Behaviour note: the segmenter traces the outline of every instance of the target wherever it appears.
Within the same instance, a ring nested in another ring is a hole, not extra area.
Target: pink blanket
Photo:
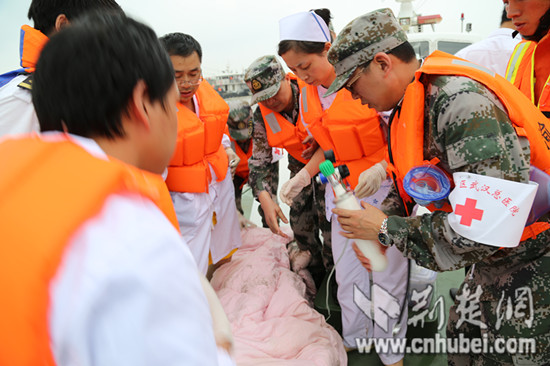
[[[235,360],[239,366],[255,365],[320,366],[345,366],[348,362],[341,338],[335,330],[325,322],[324,317],[309,306],[304,296],[305,286],[300,277],[290,271],[285,239],[271,233],[268,229],[254,228],[243,232],[243,245],[235,254],[230,262],[222,266],[215,272],[211,282],[218,295],[231,323],[235,340]]]

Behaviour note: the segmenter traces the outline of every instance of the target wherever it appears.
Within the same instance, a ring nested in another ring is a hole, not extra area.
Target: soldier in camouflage
[[[227,122],[232,148],[237,154],[241,158],[237,167],[233,180],[235,195],[235,201],[238,211],[243,214],[241,199],[243,187],[248,180],[248,163],[247,159],[243,159],[252,147],[252,132],[253,128],[252,121],[252,110],[248,102],[237,100],[229,100],[228,103],[230,110]]]
[[[311,252],[311,258],[308,268],[312,275],[318,288],[326,272],[333,264],[331,246],[330,223],[325,219],[324,192],[324,184],[313,183],[306,187],[293,201],[290,211],[290,224],[300,250]],[[261,103],[275,112],[279,113],[295,126],[299,116],[299,90],[297,81],[284,74],[283,68],[273,55],[261,57],[254,61],[248,68],[245,74],[245,80],[253,94],[251,104]],[[277,202],[276,187],[278,183],[278,175],[274,175],[269,167],[273,159],[272,146],[269,145],[265,123],[261,110],[257,107],[253,116],[253,149],[252,156],[249,160],[249,184],[253,191],[255,197],[260,201],[265,213],[267,222],[270,228],[274,233],[283,235],[279,228],[278,219],[288,222]],[[291,178],[306,165],[289,154],[288,159],[288,166]],[[319,145],[315,143],[304,151],[304,157],[309,158]]]
[[[550,231],[544,231],[534,238],[522,241],[518,247],[500,248],[482,244],[459,235],[449,224],[447,212],[439,211],[415,217],[403,217],[406,211],[395,188],[383,204],[383,212],[369,205],[362,211],[334,210],[349,238],[379,239],[381,234],[387,241],[422,266],[438,271],[448,271],[472,265],[459,291],[455,305],[451,308],[447,330],[447,337],[455,339],[461,334],[468,339],[487,339],[489,345],[494,345],[497,339],[513,342],[520,338],[533,339],[536,346],[535,353],[523,353],[510,348],[501,354],[491,347],[480,353],[449,350],[448,359],[450,365],[544,365],[550,360]],[[527,138],[518,136],[502,103],[487,87],[467,77],[423,74],[419,81],[424,85],[424,113],[424,130],[423,153],[425,160],[439,159],[438,166],[448,173],[467,172],[525,183],[529,181],[530,147]],[[408,100],[403,100],[405,90],[421,65],[401,28],[389,9],[382,9],[357,18],[345,27],[333,44],[328,56],[338,75],[327,94],[345,87],[364,103],[379,110],[394,109],[394,116]],[[368,260],[356,249],[359,258],[367,268]],[[548,222],[550,217],[546,214],[538,222]],[[398,141],[404,145],[410,141]]]
[[[247,101],[239,100],[231,100],[227,102],[230,109],[227,123],[232,147],[237,154],[242,156],[233,179],[235,194],[235,200],[237,208],[241,215],[244,214],[241,203],[244,184],[248,182],[249,176],[248,160],[244,158],[253,148],[253,142],[252,138],[253,130],[253,110]],[[265,165],[265,169],[269,172],[269,178],[274,180],[275,183],[269,187],[274,190],[270,192],[275,196],[277,191],[278,173],[279,166],[278,161]],[[263,227],[268,227],[262,207],[258,205],[258,211],[262,219]],[[244,218],[240,217],[241,221]]]

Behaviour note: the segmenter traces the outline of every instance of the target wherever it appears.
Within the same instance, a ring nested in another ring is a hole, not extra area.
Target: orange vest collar
[[[21,43],[20,47],[21,65],[27,72],[31,73],[35,71],[36,64],[43,48],[49,39],[48,37],[41,32],[27,25],[23,25],[21,28]]]

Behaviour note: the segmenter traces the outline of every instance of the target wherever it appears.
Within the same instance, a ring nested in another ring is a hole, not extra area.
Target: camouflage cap
[[[249,103],[245,101],[232,100],[227,102],[230,108],[229,116],[227,122],[230,135],[234,140],[241,141],[250,139],[252,136],[253,125],[252,120],[253,113]]]
[[[407,36],[400,26],[391,9],[386,8],[384,9],[379,9],[356,18],[346,25],[338,35],[328,53],[328,61],[334,66],[337,77],[324,95],[327,96],[336,92],[343,87],[357,67],[371,61],[378,52],[388,52],[407,41]]]
[[[281,65],[273,55],[267,55],[256,59],[247,69],[245,73],[244,80],[253,94],[251,101],[251,105],[264,101],[274,96],[279,90],[282,81],[285,77],[285,73]]]

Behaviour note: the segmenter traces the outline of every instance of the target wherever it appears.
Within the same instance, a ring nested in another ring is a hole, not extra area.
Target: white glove
[[[240,159],[236,153],[235,153],[231,147],[227,147],[229,148],[225,148],[226,153],[228,157],[229,162],[229,166],[231,173],[232,177],[234,177],[237,167],[240,161]]]
[[[379,190],[381,183],[386,177],[386,170],[381,163],[377,163],[360,174],[357,185],[354,191],[357,198],[362,198],[370,196],[377,192]]]
[[[293,178],[288,181],[284,183],[281,189],[280,194],[281,201],[291,207],[293,200],[301,191],[304,187],[308,186],[311,182],[311,177],[306,169],[302,168]]]

